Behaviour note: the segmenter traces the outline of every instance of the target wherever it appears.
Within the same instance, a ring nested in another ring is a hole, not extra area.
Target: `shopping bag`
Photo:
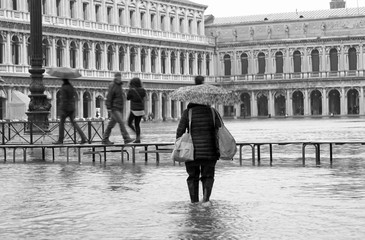
[[[225,160],[232,160],[235,155],[237,151],[237,149],[236,142],[234,138],[227,128],[226,128],[220,115],[216,110],[212,108],[213,118],[214,124],[215,126],[215,113],[219,118],[222,126],[217,129],[216,134],[217,142],[220,155],[220,159]]]
[[[194,159],[194,148],[192,140],[190,133],[186,132],[181,137],[176,140],[172,154],[172,158],[174,161],[181,162],[193,161]]]
[[[190,108],[189,113],[189,124],[186,132],[180,137],[175,141],[174,148],[172,154],[172,158],[174,161],[181,162],[193,161],[194,159],[194,148],[190,132],[191,120],[192,115],[192,111]]]

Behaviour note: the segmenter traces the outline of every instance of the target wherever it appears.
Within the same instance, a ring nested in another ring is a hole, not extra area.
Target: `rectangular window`
[[[144,20],[145,16],[145,13],[143,12],[141,12],[140,15],[141,28],[145,28],[145,18]]]
[[[165,31],[165,16],[161,16],[160,21],[160,23],[161,31]]]
[[[151,14],[151,29],[155,29],[155,14]]]
[[[83,3],[83,20],[89,20],[88,17],[88,4],[87,3]]]
[[[17,0],[12,0],[12,9],[14,10],[18,10]]]
[[[184,29],[183,22],[184,24],[184,19],[180,18],[179,21],[179,23],[180,33],[184,33]]]
[[[197,35],[201,35],[201,21],[198,21],[197,24]]]
[[[175,17],[170,17],[170,31],[173,32],[175,31],[174,18]]]
[[[56,13],[58,17],[61,16],[61,0],[56,0]]]
[[[107,11],[108,24],[112,24],[112,9],[113,8],[109,7],[108,6]]]
[[[133,27],[135,26],[134,17],[134,11],[130,11],[130,26]]]
[[[100,22],[100,5],[95,5],[95,18],[96,22]]]
[[[188,22],[188,26],[189,34],[193,34],[192,24],[193,20],[189,20]]]
[[[76,18],[75,9],[75,1],[71,0],[70,3],[70,18]]]
[[[46,9],[47,10],[46,0],[42,0],[42,14],[46,15],[47,13]]]
[[[124,19],[123,21],[124,17],[124,9],[119,9],[118,17],[118,21],[119,25],[124,25]]]

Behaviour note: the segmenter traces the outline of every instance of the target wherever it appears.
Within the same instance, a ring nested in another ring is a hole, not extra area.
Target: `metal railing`
[[[59,121],[49,121],[49,125],[47,130],[43,129],[44,122],[13,121],[0,121],[0,138],[1,145],[12,144],[44,144],[51,143],[58,139]],[[102,135],[104,132],[104,120],[83,120],[81,121],[76,121],[77,123],[85,134],[89,143],[96,142],[100,142],[102,139]],[[76,130],[71,123],[67,121],[65,124],[65,135],[64,142],[77,143],[78,135]]]

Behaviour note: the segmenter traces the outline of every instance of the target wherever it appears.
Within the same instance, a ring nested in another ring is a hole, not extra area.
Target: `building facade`
[[[116,72],[123,72],[125,92],[128,88],[127,81],[134,77],[141,78],[147,91],[146,112],[158,119],[178,119],[187,103],[172,101],[167,94],[177,87],[192,83],[195,75],[206,75],[208,81],[214,81],[213,64],[213,55],[214,43],[204,33],[204,13],[206,6],[188,1],[171,1],[163,0],[155,1],[133,0],[42,0],[43,26],[43,64],[46,71],[50,67],[69,67],[79,69],[83,77],[71,81],[77,90],[77,117],[82,118],[106,117],[107,113],[104,104],[107,88]],[[30,24],[29,0],[0,0],[0,75],[3,80],[0,90],[1,119],[12,119],[12,105],[17,98],[14,93],[28,95],[30,80],[29,76]],[[58,92],[62,82],[45,74],[44,77],[45,91],[52,105],[49,119],[56,119],[58,115]],[[125,113],[129,112],[129,102],[125,101]]]
[[[41,0],[43,19],[43,64],[45,69],[61,66],[79,69],[83,77],[71,80],[77,91],[76,115],[80,118],[106,117],[107,113],[104,104],[107,89],[115,72],[122,72],[126,94],[129,80],[135,76],[141,78],[147,91],[146,112],[157,120],[179,119],[187,104],[169,99],[169,93],[178,87],[192,84],[195,75],[204,75],[207,81],[227,88],[236,92],[243,101],[232,106],[215,106],[227,117],[241,118],[252,117],[288,117],[352,115],[365,115],[364,85],[364,72],[365,8],[346,8],[343,0],[331,0],[329,9],[313,11],[220,18],[204,14],[207,6],[185,0]],[[12,119],[21,106],[27,111],[26,100],[29,90],[29,63],[30,27],[29,0],[0,0],[0,78],[0,119]],[[56,119],[58,115],[58,103],[61,81],[44,73],[45,92],[52,106],[49,118]],[[125,101],[125,116],[129,111],[129,102]]]
[[[365,83],[364,78],[365,60],[364,51],[365,29],[365,8],[342,8],[344,1],[331,1],[333,8],[326,10],[249,16],[226,18],[215,18],[211,16],[206,16],[206,34],[215,38],[216,48],[214,53],[217,60],[217,81],[240,94],[242,103],[235,106],[225,107],[225,114],[237,117],[303,116],[365,115],[364,89]]]

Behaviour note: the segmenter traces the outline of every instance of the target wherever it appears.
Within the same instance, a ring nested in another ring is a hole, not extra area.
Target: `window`
[[[62,10],[61,7],[61,0],[56,0],[56,13],[59,18],[61,15]]]
[[[30,65],[31,65],[31,50],[30,46],[31,42],[30,41],[30,36],[27,41],[26,49],[27,55],[27,64]]]
[[[58,40],[56,44],[56,65],[59,67],[63,66],[63,45],[61,40]]]
[[[244,75],[248,74],[248,55],[246,53],[242,53],[241,56],[241,74]]]
[[[155,14],[151,14],[151,21],[150,19],[151,23],[151,29],[155,29],[155,21],[156,15]]]
[[[102,50],[99,44],[97,44],[95,48],[95,67],[97,70],[101,70],[102,66],[101,67],[102,63]]]
[[[134,15],[135,13],[132,9],[130,12],[130,25],[131,27],[135,27],[135,20],[134,17],[135,19]]]
[[[194,64],[194,57],[192,53],[190,53],[189,56],[189,74],[192,74],[190,75],[194,74],[193,70]]]
[[[185,70],[185,57],[183,53],[181,53],[180,56],[180,74],[184,74]]]
[[[209,76],[210,74],[210,56],[208,53],[206,56],[206,75]]]
[[[12,0],[12,10],[16,10],[14,11],[18,10],[17,0]]]
[[[49,43],[46,39],[42,41],[42,46],[43,62],[43,66],[49,66],[50,64],[50,45]]]
[[[350,48],[348,51],[349,68],[349,70],[357,70],[357,56],[356,49],[354,48]]]
[[[47,3],[46,5],[47,1],[46,0],[42,0],[42,14],[46,15],[47,13]]]
[[[96,22],[100,22],[101,20],[101,16],[100,12],[101,6],[99,5],[95,5],[95,20]]]
[[[198,70],[197,68],[198,72],[198,75],[202,75],[202,65],[203,59],[201,54],[198,54],[198,59],[197,66]]]
[[[88,7],[88,3],[85,3],[84,1],[83,6],[83,20],[89,20]]]
[[[132,49],[131,47],[130,54],[130,70],[131,72],[135,72],[136,70],[136,63],[137,49],[133,47]]]
[[[154,50],[152,50],[151,55],[151,71],[152,73],[156,73],[156,66],[157,52]]]
[[[161,56],[161,73],[164,74],[166,73],[166,52],[164,51],[162,51]]]
[[[141,12],[140,15],[141,28],[146,28],[146,27],[145,24],[146,26],[145,19],[145,12]]]
[[[83,68],[85,69],[89,69],[89,62],[90,50],[89,45],[85,43],[83,46]]]
[[[175,21],[174,17],[170,17],[170,30],[171,32],[175,32]]]
[[[13,35],[11,43],[12,63],[15,65],[19,65],[20,63],[20,42],[18,37]]]
[[[107,18],[108,24],[112,24],[113,22],[112,9],[113,8],[109,7],[107,9]]]
[[[282,52],[276,52],[275,56],[276,68],[276,73],[283,73],[283,56]]]
[[[201,21],[197,21],[197,35],[201,35]]]
[[[184,33],[184,29],[183,22],[184,24],[184,19],[180,18],[179,21],[179,25],[180,33]]]
[[[193,21],[194,20],[190,19],[188,21],[188,28],[189,34],[193,34],[193,29],[192,25]]]
[[[296,73],[301,72],[301,55],[300,51],[295,51],[293,54],[294,68],[294,72]]]
[[[70,47],[70,51],[69,49],[70,55],[70,67],[72,68],[76,68],[76,62],[77,52],[77,48],[75,42],[71,42]]]
[[[125,55],[125,51],[123,47],[120,47],[119,50],[118,54],[119,56],[119,61],[118,66],[119,64],[119,71],[124,71]]]
[[[142,49],[141,54],[141,72],[146,72],[146,63],[147,53],[145,49]]]
[[[75,7],[76,5],[75,0],[71,0],[70,3],[70,18],[76,18],[76,12]]]
[[[165,16],[162,15],[160,19],[160,23],[161,31],[165,31]]]
[[[176,56],[174,52],[172,52],[171,55],[171,74],[176,74]]]
[[[4,46],[5,46],[3,37],[1,35],[0,38],[0,64],[3,64],[4,62],[4,53],[5,55],[4,50]]]
[[[231,74],[231,56],[229,54],[225,54],[227,55],[224,55],[224,75],[226,76],[230,76]]]
[[[119,25],[124,25],[124,9],[119,9],[118,17],[118,21]]]
[[[319,72],[319,51],[317,49],[313,49],[315,50],[312,50],[311,54],[312,66],[312,72]]]
[[[112,46],[109,46],[107,52],[107,66],[108,70],[113,70],[113,54],[114,56],[113,51],[114,53],[113,48]]]
[[[338,56],[337,49],[334,49],[334,48],[330,50],[330,71],[338,71]]]
[[[261,51],[258,55],[258,66],[259,70],[258,72],[259,74],[263,74],[265,73],[266,63],[265,54],[262,52]]]

